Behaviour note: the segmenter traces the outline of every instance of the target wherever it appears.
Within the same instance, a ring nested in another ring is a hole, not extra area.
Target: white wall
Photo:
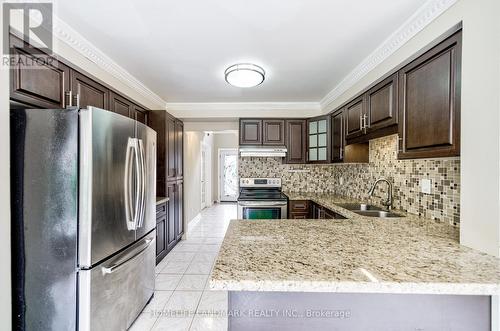
[[[3,266],[0,270],[0,330],[11,330],[11,294],[10,271],[10,259],[11,255],[10,242],[10,177],[9,170],[10,164],[9,155],[10,145],[9,126],[9,74],[8,69],[1,64],[0,73],[0,155],[3,155],[0,159],[0,181],[3,185],[0,185],[0,256]],[[0,36],[3,36],[3,24],[0,24]],[[3,38],[0,38],[0,50],[3,50]]]
[[[326,111],[332,110],[348,100],[371,83],[379,78],[459,22],[463,20],[462,81],[461,128],[461,243],[485,252],[498,256],[500,247],[500,132],[500,19],[500,0],[460,0],[355,85],[327,107]]]
[[[213,183],[212,188],[212,200],[216,202],[219,198],[219,155],[218,153],[219,149],[230,148],[238,148],[238,131],[233,131],[231,132],[220,132],[214,133],[214,157],[213,162],[212,181]]]
[[[206,156],[208,165],[207,174],[208,183],[206,188],[207,192],[211,192],[212,188],[211,186],[210,175],[212,171],[211,167],[213,150],[213,135],[208,135],[202,131],[184,131],[184,201],[185,223],[186,225],[197,216],[201,210],[201,151],[202,145],[208,146]],[[207,200],[210,201],[210,195]]]

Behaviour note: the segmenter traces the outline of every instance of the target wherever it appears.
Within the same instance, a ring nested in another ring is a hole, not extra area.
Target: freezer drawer
[[[79,331],[105,331],[126,330],[137,317],[153,294],[155,277],[154,273],[155,267],[155,242],[156,232],[152,231],[125,251],[109,259],[89,270],[83,270],[79,272]]]

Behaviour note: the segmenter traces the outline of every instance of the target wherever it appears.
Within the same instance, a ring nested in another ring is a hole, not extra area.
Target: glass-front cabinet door
[[[328,116],[323,116],[325,117],[321,117],[308,120],[308,162],[320,162],[324,163],[329,161],[329,141],[328,137],[329,133],[328,131],[329,129]]]

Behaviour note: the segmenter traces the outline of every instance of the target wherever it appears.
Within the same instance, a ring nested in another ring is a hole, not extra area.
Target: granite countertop
[[[210,278],[210,289],[237,291],[273,291],[383,293],[455,294],[472,295],[500,295],[500,259],[460,245],[454,227],[408,214],[407,217],[386,219],[371,218],[358,215],[336,205],[337,203],[356,202],[351,199],[325,194],[287,194],[291,200],[312,200],[344,216],[348,219],[322,220],[232,220],[230,224]]]
[[[169,198],[167,197],[156,197],[156,205],[158,205],[169,201]]]

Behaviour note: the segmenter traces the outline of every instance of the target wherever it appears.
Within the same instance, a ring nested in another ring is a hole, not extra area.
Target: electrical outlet
[[[340,177],[339,183],[341,184],[339,185],[343,185],[344,184],[344,180],[343,177]]]
[[[431,180],[429,179],[422,179],[421,182],[421,192],[427,194],[431,194]]]

